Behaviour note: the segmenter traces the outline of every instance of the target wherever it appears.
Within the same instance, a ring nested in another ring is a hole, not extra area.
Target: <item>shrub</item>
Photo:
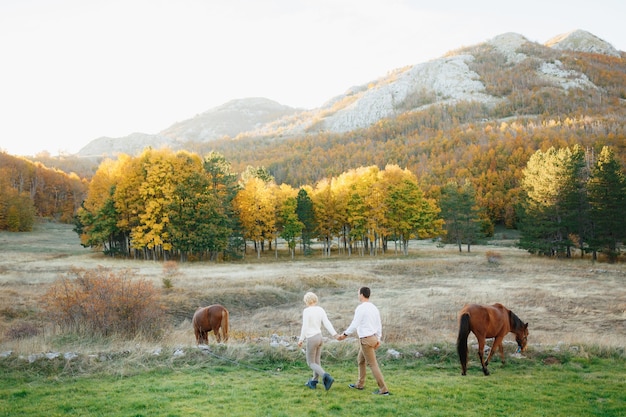
[[[179,266],[178,262],[170,260],[169,261],[165,261],[163,264],[163,271],[164,275],[168,277],[172,277],[178,275],[179,271]]]
[[[30,337],[35,336],[39,333],[39,329],[34,326],[33,324],[29,323],[20,323],[11,327],[6,333],[7,339],[11,340],[24,339]]]
[[[16,308],[12,306],[7,306],[1,309],[0,310],[0,316],[5,318],[11,320],[19,318],[23,318],[27,317],[29,313],[27,310]]]
[[[487,261],[492,264],[499,264],[502,258],[501,253],[489,250],[486,253]]]
[[[173,281],[171,277],[167,277],[167,276],[162,278],[163,288],[167,290],[171,290],[173,287]]]
[[[162,279],[163,287],[166,289],[173,289],[173,277],[179,274],[179,263],[170,260],[163,263],[163,270],[164,276]]]
[[[135,279],[132,273],[128,271],[114,272],[102,267],[92,270],[74,268],[67,274],[54,282],[42,298],[42,305],[48,316],[64,330],[91,335],[95,334],[103,336],[117,335],[130,338],[140,335],[152,338],[158,337],[165,323],[165,313],[156,290],[152,284],[142,279]]]

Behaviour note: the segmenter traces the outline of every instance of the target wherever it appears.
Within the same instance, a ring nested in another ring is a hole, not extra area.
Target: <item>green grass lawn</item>
[[[91,372],[85,371],[84,364],[71,364],[60,358],[53,360],[42,359],[31,364],[17,358],[0,360],[0,416],[458,416],[626,416],[626,364],[622,356],[560,358],[556,364],[548,364],[539,357],[529,360],[509,360],[504,368],[498,360],[489,365],[493,375],[483,376],[476,360],[471,360],[467,377],[460,376],[460,366],[452,360],[453,354],[444,359],[420,358],[381,361],[384,374],[392,395],[387,398],[371,394],[377,386],[369,373],[366,389],[358,392],[347,385],[355,381],[357,371],[355,361],[329,358],[322,363],[336,380],[329,392],[320,385],[315,391],[303,386],[310,374],[304,361],[283,361],[278,359],[250,364],[194,355],[187,359],[164,358],[132,367],[103,367]]]

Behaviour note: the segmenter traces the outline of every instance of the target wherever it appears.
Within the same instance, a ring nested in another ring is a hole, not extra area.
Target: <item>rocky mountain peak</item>
[[[586,31],[582,30],[575,30],[568,33],[558,35],[546,42],[545,45],[554,49],[563,50],[568,50],[582,52],[595,53],[619,57],[621,53],[609,43]]]
[[[522,45],[529,42],[527,38],[517,33],[509,32],[495,37],[488,41],[487,43],[495,48],[499,52],[507,57],[507,61],[512,63],[519,62],[526,58],[524,54],[517,52]]]

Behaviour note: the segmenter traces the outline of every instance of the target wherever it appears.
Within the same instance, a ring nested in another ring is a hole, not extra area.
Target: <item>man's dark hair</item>
[[[359,291],[359,293],[363,295],[364,297],[369,299],[370,297],[371,291],[369,287],[361,287]]]

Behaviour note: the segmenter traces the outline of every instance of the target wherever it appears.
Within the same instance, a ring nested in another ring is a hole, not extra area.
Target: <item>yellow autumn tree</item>
[[[144,202],[138,191],[143,183],[144,177],[144,164],[146,160],[146,152],[138,157],[125,159],[120,164],[118,168],[123,174],[120,177],[113,195],[114,205],[118,215],[117,225],[121,232],[126,236],[130,244],[130,239],[131,233],[140,221],[139,215],[143,212],[144,206]]]
[[[168,227],[170,213],[169,209],[175,197],[176,186],[182,179],[188,177],[187,172],[202,172],[202,162],[199,156],[183,151],[175,153],[168,149],[156,150],[149,149],[144,152],[144,162],[143,166],[144,178],[138,190],[139,195],[144,202],[144,209],[139,215],[139,223],[133,230],[131,234],[133,246],[137,248],[143,248],[145,257],[163,258],[172,248],[171,237]]]
[[[340,237],[342,229],[345,223],[346,213],[346,202],[343,194],[340,193],[341,188],[337,179],[332,178],[319,181],[313,191],[312,198],[318,237],[322,240],[324,255],[330,256],[332,244],[334,237]]]
[[[103,248],[104,253],[114,256],[119,253],[126,253],[128,248],[127,242],[128,230],[120,229],[119,224],[119,215],[115,206],[115,191],[124,177],[125,172],[130,162],[130,156],[123,154],[116,160],[107,159],[101,163],[89,184],[87,196],[77,214],[81,225],[80,238],[83,245],[99,248]]]
[[[339,218],[342,222],[342,235],[347,245],[348,255],[351,255],[353,248],[357,249],[362,256],[367,248],[372,248],[375,231],[373,213],[370,208],[369,204],[373,203],[372,195],[377,179],[379,169],[375,166],[368,166],[350,170],[340,175],[335,182],[335,193],[338,201],[336,205],[344,214]]]
[[[253,241],[257,255],[260,258],[264,245],[265,240],[272,240],[275,233],[276,211],[275,195],[272,190],[276,187],[274,181],[267,181],[255,176],[248,176],[243,185],[242,189],[238,192],[233,201],[233,205],[238,215],[244,230],[244,237],[249,240]]]

